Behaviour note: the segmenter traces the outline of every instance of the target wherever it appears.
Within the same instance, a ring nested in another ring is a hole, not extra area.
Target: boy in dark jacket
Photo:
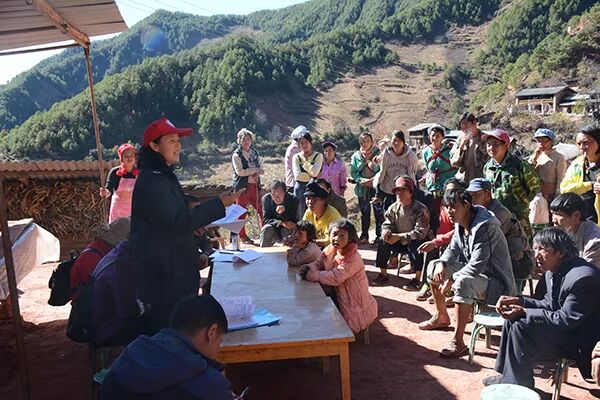
[[[162,118],[150,124],[144,132],[139,164],[140,171],[133,192],[130,239],[136,260],[136,284],[140,298],[143,302],[151,305],[151,310],[147,317],[149,333],[154,333],[167,326],[170,314],[176,302],[182,297],[198,293],[200,280],[197,243],[193,232],[224,216],[226,207],[234,203],[241,193],[224,192],[218,198],[188,209],[182,188],[172,168],[178,162],[181,148],[179,137],[190,136],[193,130],[176,128],[168,119]]]
[[[229,382],[222,373],[224,367],[215,360],[228,326],[226,316],[220,304],[211,295],[193,296],[184,297],[175,307],[171,316],[169,328],[162,330],[152,337],[141,336],[131,343],[113,363],[102,385],[102,399],[118,400],[122,399],[151,400],[167,399],[196,400],[233,400],[233,395]]]

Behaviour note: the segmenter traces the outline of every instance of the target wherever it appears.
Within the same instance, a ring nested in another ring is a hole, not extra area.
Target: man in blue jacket
[[[103,383],[102,390],[102,399],[118,400],[122,399],[149,400],[169,399],[188,400],[233,400],[233,395],[229,382],[222,373],[224,367],[215,360],[228,326],[226,316],[220,304],[210,295],[193,295],[184,298],[178,302],[171,315],[170,326],[152,337],[141,336],[131,343],[115,361]]]
[[[578,251],[571,237],[563,230],[557,227],[544,229],[534,237],[534,249],[536,262],[546,272],[544,277],[548,290],[542,301],[530,298],[501,296],[496,305],[498,312],[506,319],[503,329],[499,352],[495,368],[502,375],[485,378],[483,384],[508,383],[534,388],[533,365],[537,361],[567,358],[575,360],[584,378],[590,378],[592,350],[600,338],[600,270],[578,256]]]

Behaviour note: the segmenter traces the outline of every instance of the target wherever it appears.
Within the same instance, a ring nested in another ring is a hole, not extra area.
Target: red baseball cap
[[[393,190],[395,194],[395,192],[400,189],[406,189],[410,191],[410,192],[414,194],[414,185],[413,180],[402,177],[398,177],[395,181],[395,186]]]
[[[176,134],[180,137],[190,136],[194,131],[190,128],[176,128],[168,119],[163,117],[151,123],[145,130],[143,136],[143,146],[148,146],[151,142],[160,137],[165,135],[172,134]]]
[[[501,129],[495,129],[491,131],[487,131],[482,137],[483,140],[487,140],[490,136],[491,137],[495,138],[505,143],[510,145],[510,137],[508,133],[505,130]]]

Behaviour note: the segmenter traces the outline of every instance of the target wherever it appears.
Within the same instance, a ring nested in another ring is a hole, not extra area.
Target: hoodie
[[[516,287],[511,260],[506,239],[501,229],[499,220],[483,206],[473,206],[474,215],[471,222],[469,235],[465,236],[464,228],[455,223],[454,233],[450,243],[440,258],[443,262],[460,262],[464,264],[460,270],[454,273],[453,280],[460,276],[473,276],[482,275],[488,278],[488,284],[486,304],[495,304],[500,295],[515,295]]]
[[[164,329],[152,337],[141,336],[131,343],[115,361],[103,383],[102,394],[102,399],[112,400],[125,399],[137,399],[154,400],[163,399],[232,400],[233,396],[229,382],[222,374],[223,366],[215,361],[205,357],[198,351],[189,339],[177,331],[170,329]]]

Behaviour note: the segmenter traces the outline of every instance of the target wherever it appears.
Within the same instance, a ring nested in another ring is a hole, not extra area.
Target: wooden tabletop
[[[288,268],[285,247],[274,247],[270,248],[255,249],[264,254],[261,258],[248,264],[238,263],[215,262],[211,292],[216,298],[223,297],[251,295],[256,308],[264,308],[273,314],[282,317],[278,325],[261,327],[226,333],[222,348],[280,345],[285,343],[292,346],[296,343],[301,345],[313,342],[347,342],[354,341],[354,336],[341,315],[331,300],[325,296],[319,284],[300,280],[297,268]]]

